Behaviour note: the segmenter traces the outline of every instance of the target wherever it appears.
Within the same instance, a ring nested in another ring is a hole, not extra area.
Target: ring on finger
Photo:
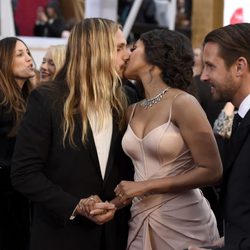
[[[94,196],[92,194],[88,199],[88,200],[95,201],[96,201]]]

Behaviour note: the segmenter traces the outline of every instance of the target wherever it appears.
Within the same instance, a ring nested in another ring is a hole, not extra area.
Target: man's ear
[[[241,76],[247,69],[248,71],[248,63],[245,57],[239,57],[236,61],[236,76]]]

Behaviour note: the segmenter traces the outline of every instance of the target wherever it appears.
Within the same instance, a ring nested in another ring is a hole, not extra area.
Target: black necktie
[[[235,133],[235,132],[240,124],[240,123],[242,119],[242,118],[237,112],[234,116],[232,127],[232,134]]]

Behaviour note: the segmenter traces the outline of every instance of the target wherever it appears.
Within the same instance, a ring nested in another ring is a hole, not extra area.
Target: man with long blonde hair
[[[119,80],[130,54],[126,46],[126,41],[118,24],[110,20],[99,18],[88,18],[75,25],[70,35],[66,52],[66,60],[54,81],[37,88],[30,96],[26,114],[18,135],[12,170],[12,181],[15,188],[27,196],[34,204],[34,216],[31,231],[30,250],[37,250],[72,250],[121,250],[126,248],[128,211],[123,209],[118,210],[110,201],[115,198],[114,189],[121,179],[132,179],[132,167],[131,163],[124,154],[121,147],[121,139],[124,128],[124,112],[127,106],[127,100]]]

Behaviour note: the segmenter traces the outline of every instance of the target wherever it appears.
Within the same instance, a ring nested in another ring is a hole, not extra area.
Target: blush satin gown
[[[204,246],[209,245],[219,238],[215,216],[212,211],[208,202],[204,197],[200,189],[193,189],[188,191],[177,193],[150,194],[134,198],[131,209],[131,217],[127,249],[132,250],[181,250],[191,245]],[[125,152],[132,160],[134,165],[135,171],[134,180],[139,181],[150,180],[170,176],[181,175],[195,167],[190,151],[185,143],[179,130],[171,121],[171,106],[169,118],[167,122],[155,128],[142,138],[138,138],[132,129],[129,122],[128,127],[122,141],[122,145]],[[134,112],[136,105],[135,103],[130,119],[133,117]]]

